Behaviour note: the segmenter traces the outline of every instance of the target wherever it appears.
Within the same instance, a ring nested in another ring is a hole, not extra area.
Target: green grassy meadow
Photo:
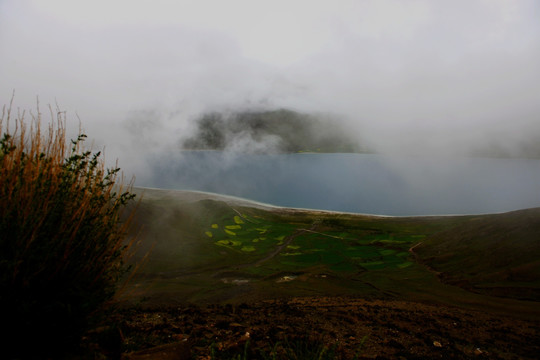
[[[540,277],[537,262],[540,245],[533,231],[529,240],[521,244],[517,238],[511,242],[514,255],[524,252],[520,262],[504,262],[505,252],[492,250],[491,259],[481,256],[482,251],[491,251],[494,245],[481,235],[475,243],[474,224],[501,224],[500,218],[491,219],[496,215],[424,217],[384,217],[254,206],[248,203],[202,194],[188,201],[178,192],[145,190],[134,222],[140,245],[133,261],[138,262],[146,255],[146,259],[124,292],[133,301],[192,303],[233,303],[298,296],[354,296],[439,302],[472,307],[490,306],[504,310],[533,308],[540,299],[537,292]],[[535,229],[529,225],[540,218],[540,210],[530,210],[521,227]],[[480,269],[487,277],[466,275],[468,270]],[[507,274],[524,274],[524,267],[532,270],[529,275],[514,279]],[[482,291],[487,285],[497,283],[497,292]],[[464,228],[469,235],[467,243],[459,242]],[[504,233],[505,229],[499,227],[493,231]],[[458,281],[467,276],[467,284]]]

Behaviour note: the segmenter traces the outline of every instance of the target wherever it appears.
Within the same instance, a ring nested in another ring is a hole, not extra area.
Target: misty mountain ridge
[[[469,151],[467,155],[477,157],[511,158],[517,158],[540,159],[540,134],[533,134],[527,139],[515,142],[505,141],[502,139],[493,140],[489,141],[485,144],[476,147]]]
[[[376,139],[368,139],[337,116],[311,114],[285,109],[256,111],[209,112],[202,114],[194,120],[194,130],[191,135],[182,140],[180,146],[184,150],[214,150],[261,154],[270,153],[288,153],[307,152],[330,153],[386,153],[384,146],[378,147]],[[475,157],[513,158],[540,158],[540,134],[530,134],[526,140],[507,139],[501,134],[465,147],[458,146],[454,149],[446,149],[451,154]],[[429,145],[419,147],[421,153],[430,152]],[[407,148],[402,148],[400,153],[407,152]]]
[[[188,150],[229,150],[252,153],[280,153],[303,152],[350,153],[371,152],[368,148],[360,143],[358,135],[347,128],[346,124],[332,117],[307,114],[285,109],[268,111],[252,111],[225,113],[221,112],[213,112],[204,114],[195,120],[196,128],[193,135],[183,141],[182,148]]]

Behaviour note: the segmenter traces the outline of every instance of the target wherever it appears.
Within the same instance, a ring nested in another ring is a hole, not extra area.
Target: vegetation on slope
[[[136,221],[142,224],[140,258],[151,248],[152,253],[134,281],[139,283],[135,290],[156,299],[172,296],[185,302],[219,302],[263,298],[267,296],[286,296],[344,294],[386,296],[393,291],[406,291],[424,267],[415,263],[408,249],[435,232],[457,225],[463,218],[385,218],[359,215],[277,209],[267,209],[231,204],[224,200],[175,201],[173,196],[157,196],[159,190],[145,190],[145,194],[137,212]],[[432,277],[430,273],[421,276]]]
[[[118,169],[105,169],[99,154],[83,150],[82,145],[85,136],[81,134],[68,148],[65,137],[65,120],[59,111],[56,126],[50,125],[46,132],[41,130],[41,116],[40,111],[28,127],[23,114],[12,120],[10,109],[4,109],[0,123],[0,253],[0,307],[4,312],[3,355],[9,358],[40,357],[56,356],[77,346],[82,335],[102,307],[114,294],[118,278],[125,272],[124,257],[129,246],[124,240],[128,222],[121,223],[122,208],[134,195],[122,191],[117,182]]]
[[[460,286],[472,291],[498,296],[535,300],[540,302],[540,209],[528,209],[503,214],[475,217],[455,228],[435,234],[414,249],[422,261],[438,272],[443,281]]]
[[[492,301],[487,298],[473,300],[478,293],[521,299],[534,299],[540,276],[537,260],[540,246],[536,236],[539,215],[534,210],[496,215],[428,217],[382,217],[277,208],[254,207],[230,199],[200,194],[199,198],[188,201],[177,199],[174,191],[145,190],[144,200],[140,205],[136,220],[143,226],[140,258],[152,247],[152,253],[134,281],[137,295],[159,302],[171,296],[184,302],[222,302],[249,301],[270,297],[348,295],[384,298],[436,299],[456,304]],[[468,286],[461,279],[465,279],[477,287]],[[502,303],[498,300],[493,303],[500,308]],[[505,287],[505,293],[496,292]]]

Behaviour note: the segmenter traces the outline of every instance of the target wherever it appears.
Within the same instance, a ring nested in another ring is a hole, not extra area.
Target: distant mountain
[[[265,153],[272,152],[368,152],[368,149],[359,144],[359,136],[346,127],[344,123],[330,117],[318,116],[283,109],[279,110],[225,113],[214,112],[205,114],[196,120],[196,129],[194,134],[183,142],[182,148],[193,150],[235,150],[243,152]]]
[[[472,156],[503,158],[519,158],[540,159],[540,135],[532,132],[527,135],[530,136],[519,141],[511,141],[493,140],[487,143],[472,149],[468,154]]]
[[[180,145],[183,150],[230,150],[249,153],[310,152],[333,153],[375,153],[382,150],[377,145],[376,139],[369,139],[371,146],[366,146],[366,140],[358,130],[342,121],[336,116],[303,113],[287,109],[260,111],[210,112],[195,119],[195,128],[191,136],[184,139]],[[540,135],[531,132],[528,137],[520,140],[512,139],[505,141],[499,137],[484,141],[466,148],[462,155],[477,157],[512,158],[540,158]]]

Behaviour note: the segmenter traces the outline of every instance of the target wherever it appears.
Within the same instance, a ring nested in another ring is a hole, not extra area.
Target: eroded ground
[[[248,359],[269,358],[274,350],[279,358],[290,358],[282,346],[284,344],[306,355],[325,349],[334,353],[334,359],[405,359],[459,359],[478,358],[501,359],[537,359],[540,352],[540,322],[526,320],[451,307],[410,302],[324,297],[268,301],[250,304],[145,308],[130,308],[122,310],[115,318],[121,337],[121,345],[108,354],[113,356],[115,351],[127,354],[165,344],[188,342],[193,359],[229,359],[236,355],[243,355],[247,348]]]

